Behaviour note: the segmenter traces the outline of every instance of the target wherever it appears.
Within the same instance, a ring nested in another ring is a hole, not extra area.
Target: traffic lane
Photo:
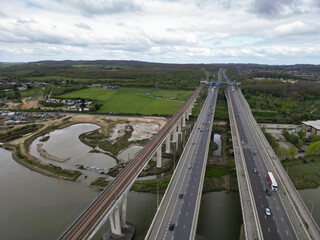
[[[176,226],[176,229],[174,233],[174,239],[188,239],[191,233],[191,231],[196,202],[197,201],[200,181],[203,163],[205,159],[206,144],[208,140],[209,131],[203,131],[196,157],[195,156],[195,161],[191,169],[191,175],[189,180],[185,198]],[[210,120],[211,118],[206,117],[206,122]]]
[[[166,203],[162,205],[167,206],[167,210],[162,213],[162,217],[158,222],[159,228],[158,232],[155,237],[162,236],[164,237],[168,234],[170,235],[170,232],[168,233],[168,228],[171,221],[171,218],[174,218],[173,212],[176,207],[179,208],[179,207],[175,206],[180,203],[176,201],[178,197],[180,190],[179,191],[176,189],[181,189],[181,184],[185,183],[183,182],[185,181],[179,181],[178,177],[176,177],[173,181],[172,186],[173,186],[168,195],[167,199],[165,199]],[[192,150],[195,146],[192,145],[190,140],[189,146],[191,147],[187,150],[192,152],[191,154],[187,153],[183,165],[178,169],[177,170],[179,171],[179,175],[184,177],[185,178],[188,173],[186,170],[189,163],[194,157],[195,153]],[[201,136],[196,130],[191,136],[191,138],[197,138]],[[163,228],[161,223],[165,224],[165,227]],[[174,200],[174,204],[170,203]]]
[[[279,198],[272,198],[276,201],[270,203],[268,199],[268,204],[271,211],[272,217],[277,227],[276,229],[280,237],[280,232],[281,234],[281,239],[297,239],[297,237],[286,213],[283,207],[283,205]],[[257,150],[258,154],[261,158],[256,158],[257,162],[258,160],[260,165],[260,170],[262,170],[263,174],[258,174],[261,180],[262,186],[259,191],[262,191],[261,195],[262,194],[266,195],[264,191],[268,187],[267,182],[267,169],[259,151],[260,150]],[[250,147],[257,149],[258,149],[256,142],[252,142],[251,144],[250,142]],[[250,129],[246,128],[246,130],[245,131],[243,127],[242,130],[244,133],[251,134]],[[253,167],[257,167],[256,165],[247,161],[246,160],[247,165]],[[262,226],[262,229],[265,230],[272,231],[272,229],[265,227],[267,226]],[[248,157],[251,158],[255,161],[253,155],[249,153]],[[282,212],[282,216],[279,217],[278,213]],[[279,212],[274,212],[275,209],[279,210]],[[259,214],[259,218],[261,222],[260,216]],[[257,207],[258,209],[258,205],[256,203]],[[249,171],[249,175],[250,177],[250,173]],[[281,219],[281,223],[280,221],[279,219]],[[263,225],[262,222],[261,225]],[[262,232],[265,233],[265,231]],[[252,175],[252,170],[251,173]]]
[[[178,195],[181,190],[184,186],[184,181],[178,185],[178,180],[174,178],[173,184],[177,184],[173,187],[174,188],[169,190],[168,195],[170,198],[165,199],[164,206],[168,206],[165,208],[168,210],[161,214],[162,218],[160,216],[160,218],[155,225],[164,225],[161,223],[168,223],[168,225],[163,228],[162,226],[158,227],[158,230],[156,234],[156,237],[161,236],[165,236],[167,233],[170,220],[171,217],[171,219],[175,217],[174,209],[176,208],[180,208],[178,200],[177,202]],[[187,156],[186,160],[184,160],[184,162],[183,167],[179,170],[181,175],[184,170],[184,177],[186,176],[187,171],[185,171],[187,169],[186,164],[190,162],[194,159],[193,154],[186,154]],[[203,135],[196,131],[195,130],[191,136],[191,138],[195,138],[194,142],[195,141],[196,141]],[[200,115],[200,121],[203,121],[205,118],[206,111],[203,111],[203,113],[204,114]],[[207,99],[209,100],[205,102],[205,108],[209,109],[209,104],[210,98]],[[195,147],[194,145],[193,147],[190,140],[189,150]],[[174,203],[172,207],[171,201],[171,198]],[[177,194],[177,191],[178,188],[180,188],[178,192]],[[197,124],[199,125],[199,123],[197,120]],[[167,214],[171,212],[171,215]]]
[[[201,146],[199,150],[195,159],[195,162],[191,170],[192,172],[189,180],[188,187],[185,200],[183,204],[177,225],[174,235],[174,239],[188,239],[191,233],[192,226],[195,207],[198,195],[197,194],[199,190],[199,186],[201,174],[205,153],[205,146],[208,139],[208,133],[204,133],[201,139],[200,146]],[[200,170],[199,168],[200,165]]]
[[[269,204],[264,193],[262,196],[263,186],[262,181],[258,174],[254,174],[253,169],[257,167],[253,158],[251,150],[247,148],[243,148],[244,157],[248,172],[255,203],[258,214],[259,219],[263,235],[265,239],[281,239],[277,231],[277,228],[275,222],[272,217],[265,215],[265,208],[269,208]],[[243,136],[246,140],[246,132],[239,117],[236,121],[238,131],[240,136]]]
[[[250,149],[243,149],[243,151],[248,171],[249,177],[254,198],[257,211],[264,239],[281,239],[277,231],[277,227],[274,220],[272,216],[267,216],[265,212],[265,208],[270,208],[266,194],[264,191],[263,184],[261,179],[257,173],[254,173],[252,169],[256,167],[255,163],[253,159],[252,153]]]

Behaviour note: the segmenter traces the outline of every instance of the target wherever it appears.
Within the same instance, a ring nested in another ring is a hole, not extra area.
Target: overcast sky
[[[23,62],[43,60],[87,60],[104,59],[111,60],[116,59],[176,63],[252,63],[285,64],[305,63],[320,64],[320,0],[28,0],[0,0],[0,62]]]

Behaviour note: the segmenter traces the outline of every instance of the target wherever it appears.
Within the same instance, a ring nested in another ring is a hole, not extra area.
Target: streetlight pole
[[[157,183],[157,210],[159,206],[159,190],[158,181]]]
[[[311,217],[313,214],[314,202],[310,200],[307,201],[311,203]]]

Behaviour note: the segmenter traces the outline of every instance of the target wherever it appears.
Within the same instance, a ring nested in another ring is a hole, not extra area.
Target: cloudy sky
[[[51,60],[80,59],[92,60],[97,59],[115,59],[178,63],[252,63],[285,64],[305,63],[320,64],[320,0],[0,0],[0,62]]]

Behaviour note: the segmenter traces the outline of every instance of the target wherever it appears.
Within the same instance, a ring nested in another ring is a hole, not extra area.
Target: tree
[[[290,147],[288,150],[289,156],[289,158],[294,158],[297,152],[298,151],[296,147],[292,146],[294,147]]]
[[[317,142],[312,142],[306,149],[306,154],[309,155],[316,155],[320,154],[320,141],[315,141]]]

